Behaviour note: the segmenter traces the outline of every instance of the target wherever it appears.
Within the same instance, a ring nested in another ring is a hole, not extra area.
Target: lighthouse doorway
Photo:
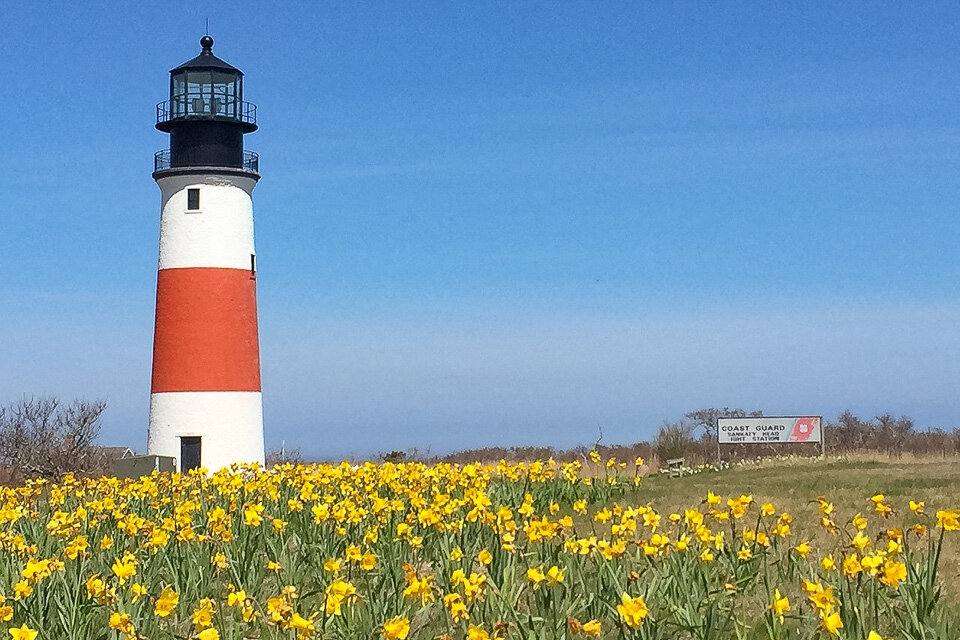
[[[201,467],[201,437],[197,436],[181,436],[180,468],[180,472],[185,473],[193,469]]]

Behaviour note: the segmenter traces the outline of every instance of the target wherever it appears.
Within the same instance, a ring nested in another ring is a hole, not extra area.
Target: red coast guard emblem
[[[791,442],[804,442],[809,440],[818,425],[819,419],[816,417],[802,417],[796,419],[789,440]]]

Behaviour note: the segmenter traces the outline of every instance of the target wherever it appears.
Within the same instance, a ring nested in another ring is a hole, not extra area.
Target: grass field
[[[905,456],[897,459],[871,453],[846,457],[819,459],[807,458],[766,459],[748,465],[676,478],[656,474],[646,475],[634,499],[638,501],[648,501],[660,511],[679,510],[700,502],[709,491],[730,495],[752,494],[758,502],[771,502],[802,520],[815,519],[819,512],[815,497],[826,496],[849,521],[858,511],[869,517],[873,510],[872,495],[883,494],[891,504],[899,504],[901,511],[906,510],[909,500],[922,501],[933,507],[947,509],[960,505],[960,457],[927,457]],[[960,607],[960,544],[945,547],[940,572],[945,598]]]
[[[702,497],[709,490],[716,491],[719,484],[726,493],[752,493],[758,499],[766,498],[790,501],[790,506],[796,508],[819,495],[829,495],[837,505],[854,509],[872,507],[871,503],[862,501],[879,492],[892,498],[928,500],[930,504],[944,504],[957,499],[960,491],[960,457],[920,457],[906,456],[899,459],[865,454],[860,456],[821,460],[814,458],[769,459],[739,467],[676,478],[659,475],[646,475],[641,493],[665,508],[674,500],[678,506]]]

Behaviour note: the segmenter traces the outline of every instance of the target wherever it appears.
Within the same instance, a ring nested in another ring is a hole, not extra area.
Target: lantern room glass
[[[190,69],[171,74],[171,118],[187,117],[220,118],[241,119],[242,87],[242,74],[208,69]]]

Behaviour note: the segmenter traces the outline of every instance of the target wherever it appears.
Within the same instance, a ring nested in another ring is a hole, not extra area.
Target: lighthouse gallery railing
[[[183,118],[218,119],[232,120],[257,125],[257,106],[250,102],[238,100],[228,95],[212,95],[206,92],[178,94],[172,99],[161,101],[156,106],[156,113],[157,123],[167,122],[171,120]]]
[[[154,172],[173,168],[171,162],[171,153],[169,149],[164,149],[156,152],[154,156]],[[259,155],[255,152],[244,150],[242,160],[242,169],[255,173],[259,173]]]

